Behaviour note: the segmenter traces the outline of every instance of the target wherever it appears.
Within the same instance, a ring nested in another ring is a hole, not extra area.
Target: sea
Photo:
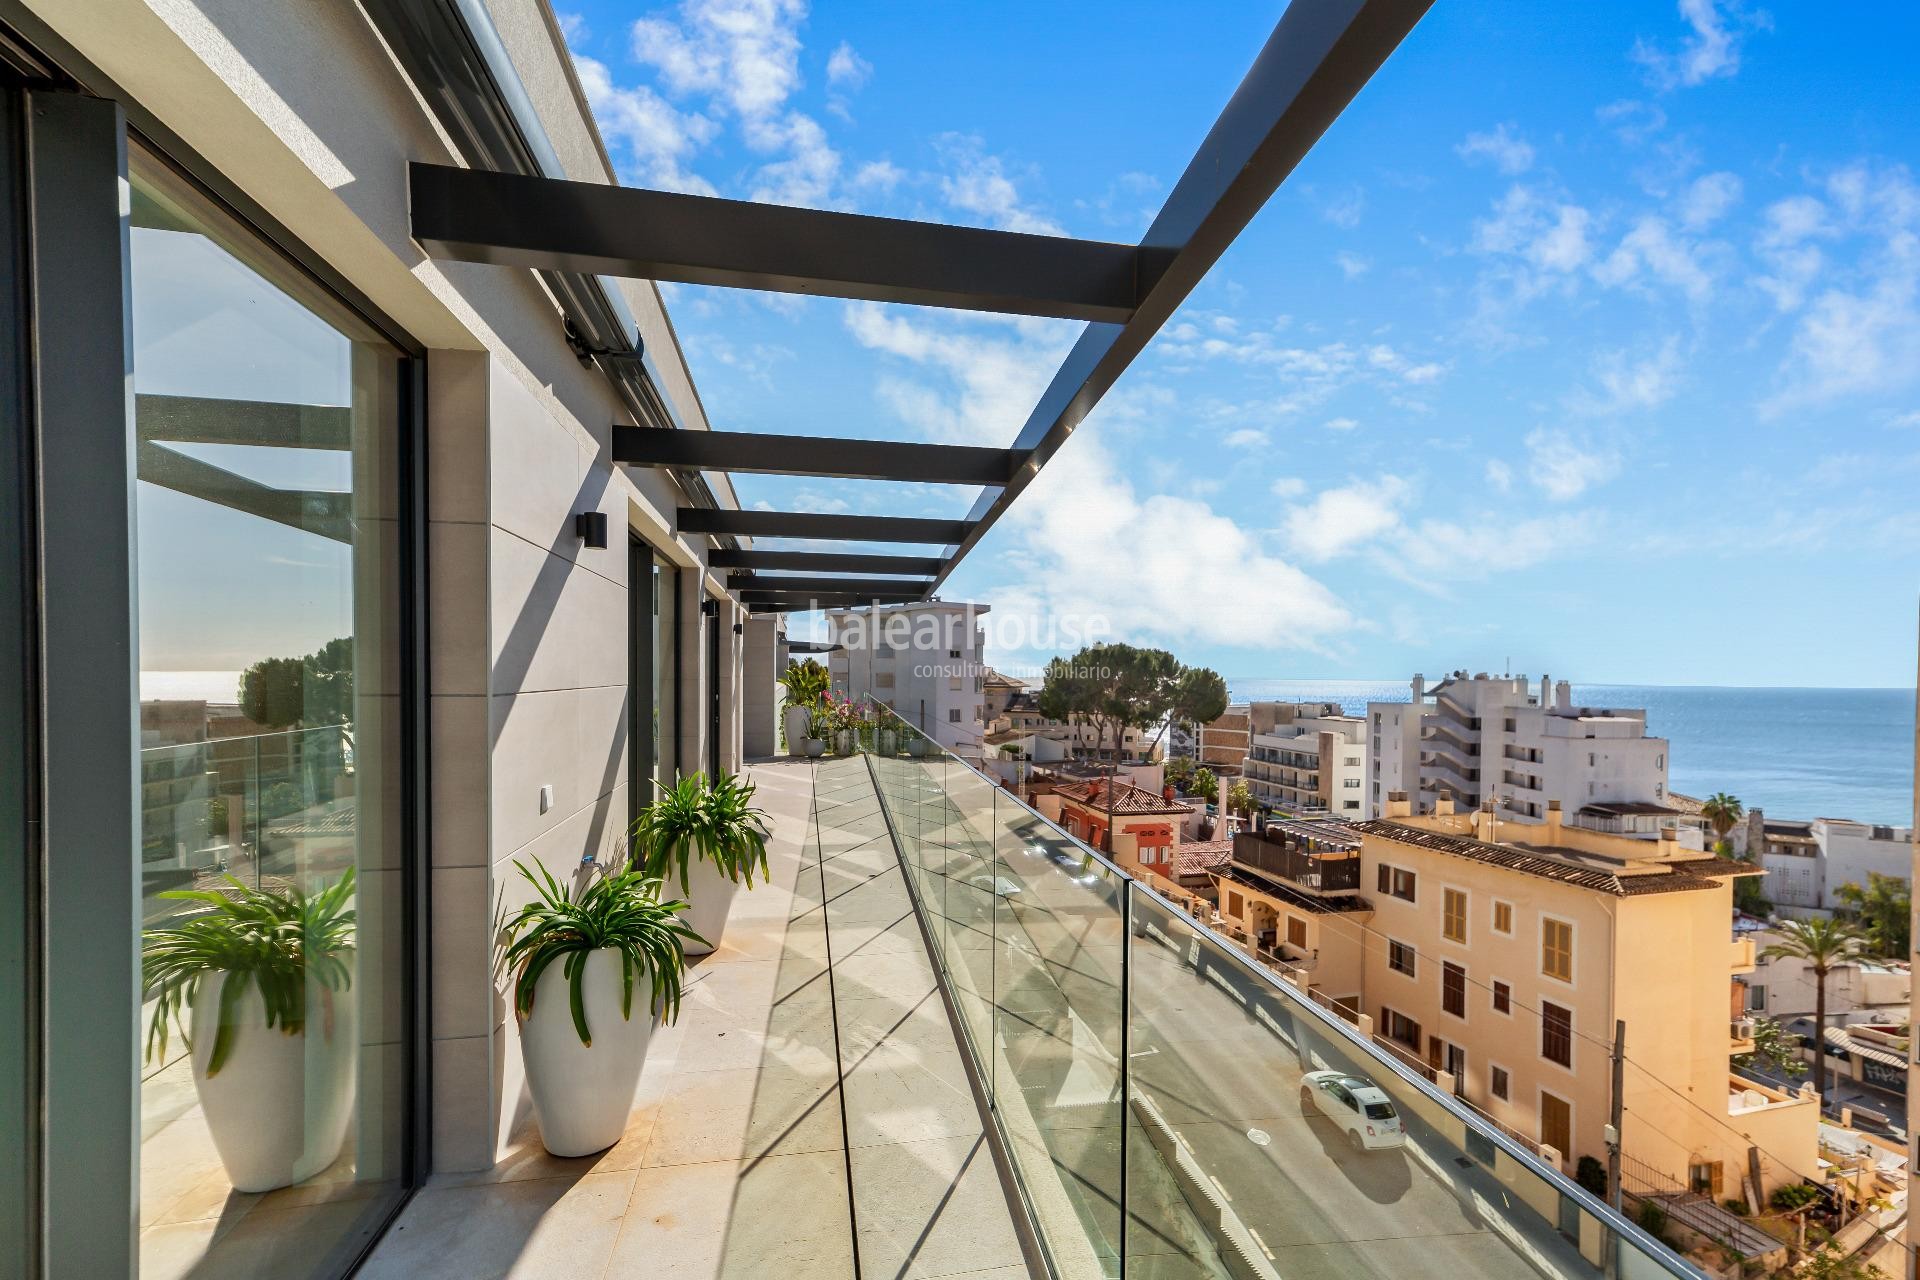
[[[1575,704],[1646,709],[1649,733],[1670,740],[1669,786],[1680,793],[1701,797],[1723,790],[1774,818],[1801,819],[1827,817],[1904,826],[1914,821],[1915,692],[1911,689],[1759,688],[1574,684],[1572,691]],[[1408,681],[1296,680],[1244,677],[1227,679],[1232,700],[1336,701],[1350,714],[1364,714],[1367,702],[1409,701]]]

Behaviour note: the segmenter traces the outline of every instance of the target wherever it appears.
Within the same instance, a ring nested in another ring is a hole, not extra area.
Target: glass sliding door
[[[144,984],[139,1218],[141,1275],[242,1274],[297,1278],[343,1275],[389,1216],[406,1179],[406,779],[402,574],[405,367],[400,353],[156,158],[132,157],[131,287],[135,401],[141,831],[135,858],[141,883]],[[300,945],[260,946],[248,940],[275,923]]]
[[[28,994],[35,988],[32,923],[38,888],[33,871],[31,815],[34,795],[33,694],[39,684],[29,637],[34,626],[33,581],[29,517],[33,504],[27,372],[26,300],[19,285],[25,277],[27,256],[24,220],[23,95],[0,79],[0,252],[5,254],[0,282],[0,1276],[31,1275],[35,1144],[38,1131],[34,1107],[35,1007]]]
[[[635,814],[655,797],[655,783],[671,784],[677,775],[679,720],[677,693],[679,663],[678,616],[679,569],[638,537],[629,539],[629,566],[630,810]]]

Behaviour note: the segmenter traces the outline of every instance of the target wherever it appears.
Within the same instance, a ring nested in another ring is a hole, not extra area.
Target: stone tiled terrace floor
[[[671,1280],[766,1276],[779,1280],[854,1277],[872,1280],[900,1277],[1022,1277],[1027,1275],[953,1035],[864,762],[780,760],[749,768],[774,825],[771,883],[736,897],[722,948],[692,965],[680,1020],[654,1035],[629,1129],[621,1143],[596,1156],[566,1161],[546,1155],[530,1125],[492,1171],[438,1177],[417,1195],[360,1274],[369,1277],[644,1277]]]

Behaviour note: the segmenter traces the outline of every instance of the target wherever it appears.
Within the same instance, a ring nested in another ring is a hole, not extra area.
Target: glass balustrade
[[[1410,1067],[1385,1055],[1353,1024],[1253,958],[881,705],[836,748],[865,756],[1021,1198],[1054,1275],[1062,1277],[1499,1276],[1693,1276],[1690,1266]]]

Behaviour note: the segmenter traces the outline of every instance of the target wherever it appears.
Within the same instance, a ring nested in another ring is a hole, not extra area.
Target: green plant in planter
[[[689,884],[690,863],[697,859],[711,862],[728,880],[741,881],[751,890],[755,869],[764,877],[768,874],[767,843],[770,834],[766,814],[751,804],[756,788],[736,776],[726,776],[709,783],[704,773],[695,772],[668,786],[660,783],[661,796],[638,816],[630,833],[634,859],[646,874],[663,880],[676,871],[681,885]]]
[[[588,955],[605,947],[620,950],[622,961],[622,1017],[630,1020],[636,980],[645,973],[650,985],[649,1009],[657,1007],[664,1021],[673,1022],[680,1006],[685,940],[705,941],[675,917],[689,905],[682,900],[660,901],[660,880],[633,869],[592,878],[579,892],[569,892],[545,867],[515,865],[536,889],[537,898],[521,907],[505,924],[510,943],[506,955],[508,970],[517,973],[514,991],[515,1011],[523,1021],[533,1012],[537,982],[549,966],[558,960],[568,981],[571,1018],[582,1043],[591,1047],[592,1039],[584,1007],[583,978]]]
[[[808,659],[804,661],[792,660],[777,681],[782,687],[789,703],[802,706],[811,706],[822,698],[830,687],[831,677],[827,668],[816,660]]]
[[[146,931],[143,938],[143,992],[156,1001],[145,1045],[149,1061],[166,1057],[170,1023],[178,1024],[186,1040],[185,1012],[190,1008],[203,976],[220,971],[230,975],[221,990],[218,1025],[208,1061],[207,1076],[217,1075],[232,1050],[240,1001],[250,986],[257,988],[265,1005],[266,1024],[292,1036],[304,1032],[307,1011],[306,978],[313,977],[327,1002],[351,984],[350,956],[355,944],[354,873],[350,867],[340,879],[310,895],[299,889],[261,890],[228,876],[231,891],[173,890],[160,897],[202,903],[205,909],[170,927]]]

